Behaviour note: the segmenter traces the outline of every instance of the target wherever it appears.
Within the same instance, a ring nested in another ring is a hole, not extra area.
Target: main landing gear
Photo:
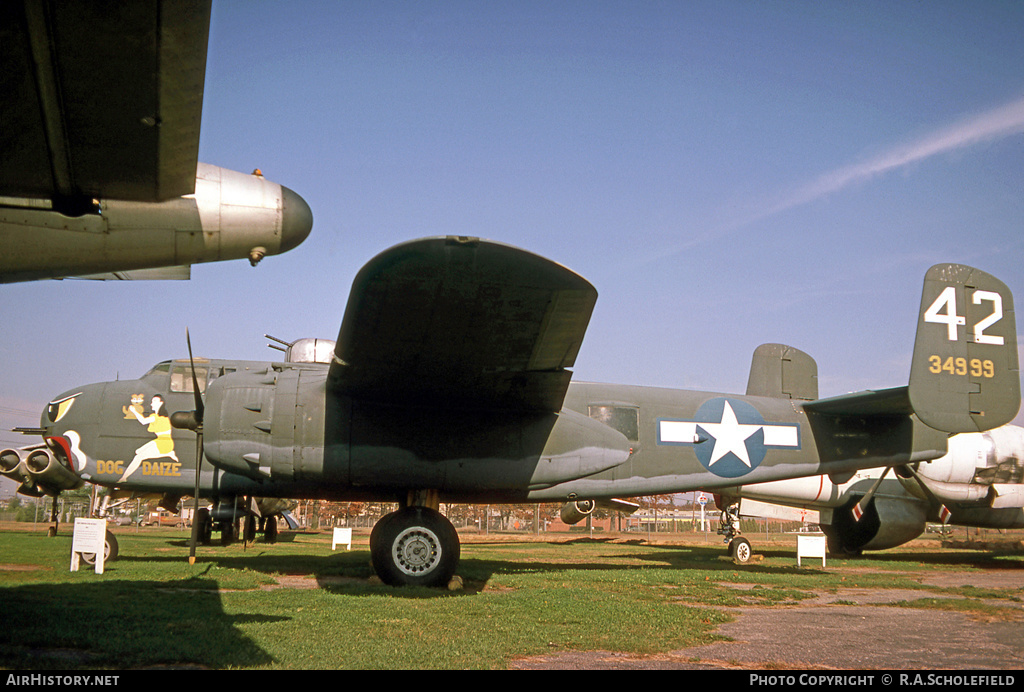
[[[215,531],[220,533],[220,544],[225,547],[241,539],[247,542],[254,542],[261,532],[266,543],[275,543],[278,537],[277,513],[266,516],[258,516],[246,511],[240,510],[236,499],[230,498],[215,502],[213,508],[200,508],[195,516],[198,526],[198,540],[201,545],[211,545]]]
[[[740,525],[739,508],[737,504],[726,506],[721,512],[720,525],[717,533],[724,536],[723,542],[727,543],[729,554],[737,564],[745,564],[750,561],[753,553],[750,542],[740,535]]]
[[[449,520],[438,512],[437,492],[427,492],[425,504],[408,504],[397,511],[382,517],[373,528],[370,538],[371,559],[374,570],[384,583],[395,586],[447,586],[454,576],[460,557],[460,543],[456,530]]]

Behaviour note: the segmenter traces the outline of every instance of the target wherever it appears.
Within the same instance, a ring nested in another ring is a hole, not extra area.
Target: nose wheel
[[[738,537],[730,542],[728,549],[734,561],[740,564],[745,564],[750,561],[752,554],[752,548],[750,543],[746,538]]]
[[[724,536],[723,540],[727,543],[729,556],[738,564],[746,564],[751,560],[753,553],[750,542],[740,535],[740,517],[738,504],[733,504],[724,508],[721,513],[720,526],[717,533]]]
[[[431,586],[445,586],[453,577],[460,558],[460,543],[453,525],[437,511],[424,507],[407,507],[384,517],[377,523],[371,533],[370,542],[372,564],[377,574],[384,583],[396,586],[410,585]]]

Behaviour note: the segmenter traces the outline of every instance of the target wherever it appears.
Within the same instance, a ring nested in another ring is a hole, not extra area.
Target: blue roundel
[[[765,420],[753,406],[741,400],[717,398],[707,401],[700,406],[695,416],[699,435],[708,439],[695,445],[695,452],[700,463],[712,473],[720,477],[735,478],[743,476],[754,470],[765,458],[766,450],[763,427]]]

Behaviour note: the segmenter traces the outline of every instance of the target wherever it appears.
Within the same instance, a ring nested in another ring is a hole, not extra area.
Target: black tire
[[[454,575],[460,559],[460,542],[454,526],[439,512],[421,507],[404,508],[384,517],[375,525],[370,537],[371,559],[375,571],[384,583],[394,586],[446,586]]]
[[[207,508],[200,508],[195,516],[198,523],[198,543],[207,546],[211,544],[212,540],[213,524],[209,509]]]
[[[255,517],[249,516],[244,519],[244,532],[243,536],[245,542],[253,542],[256,537],[257,522]]]
[[[264,531],[264,541],[269,544],[272,544],[276,542],[278,533],[278,524],[276,516],[270,516],[266,521]]]
[[[104,564],[116,559],[119,553],[119,548],[117,540],[114,534],[108,530],[105,535],[104,556]],[[82,558],[88,565],[94,565],[96,561],[96,553],[82,553]]]
[[[237,523],[233,520],[228,522],[221,522],[220,526],[221,536],[221,546],[230,546],[239,538],[239,531]]]
[[[729,548],[730,553],[735,562],[741,564],[745,564],[749,562],[753,554],[750,542],[744,538],[740,537],[735,539],[730,543]]]

